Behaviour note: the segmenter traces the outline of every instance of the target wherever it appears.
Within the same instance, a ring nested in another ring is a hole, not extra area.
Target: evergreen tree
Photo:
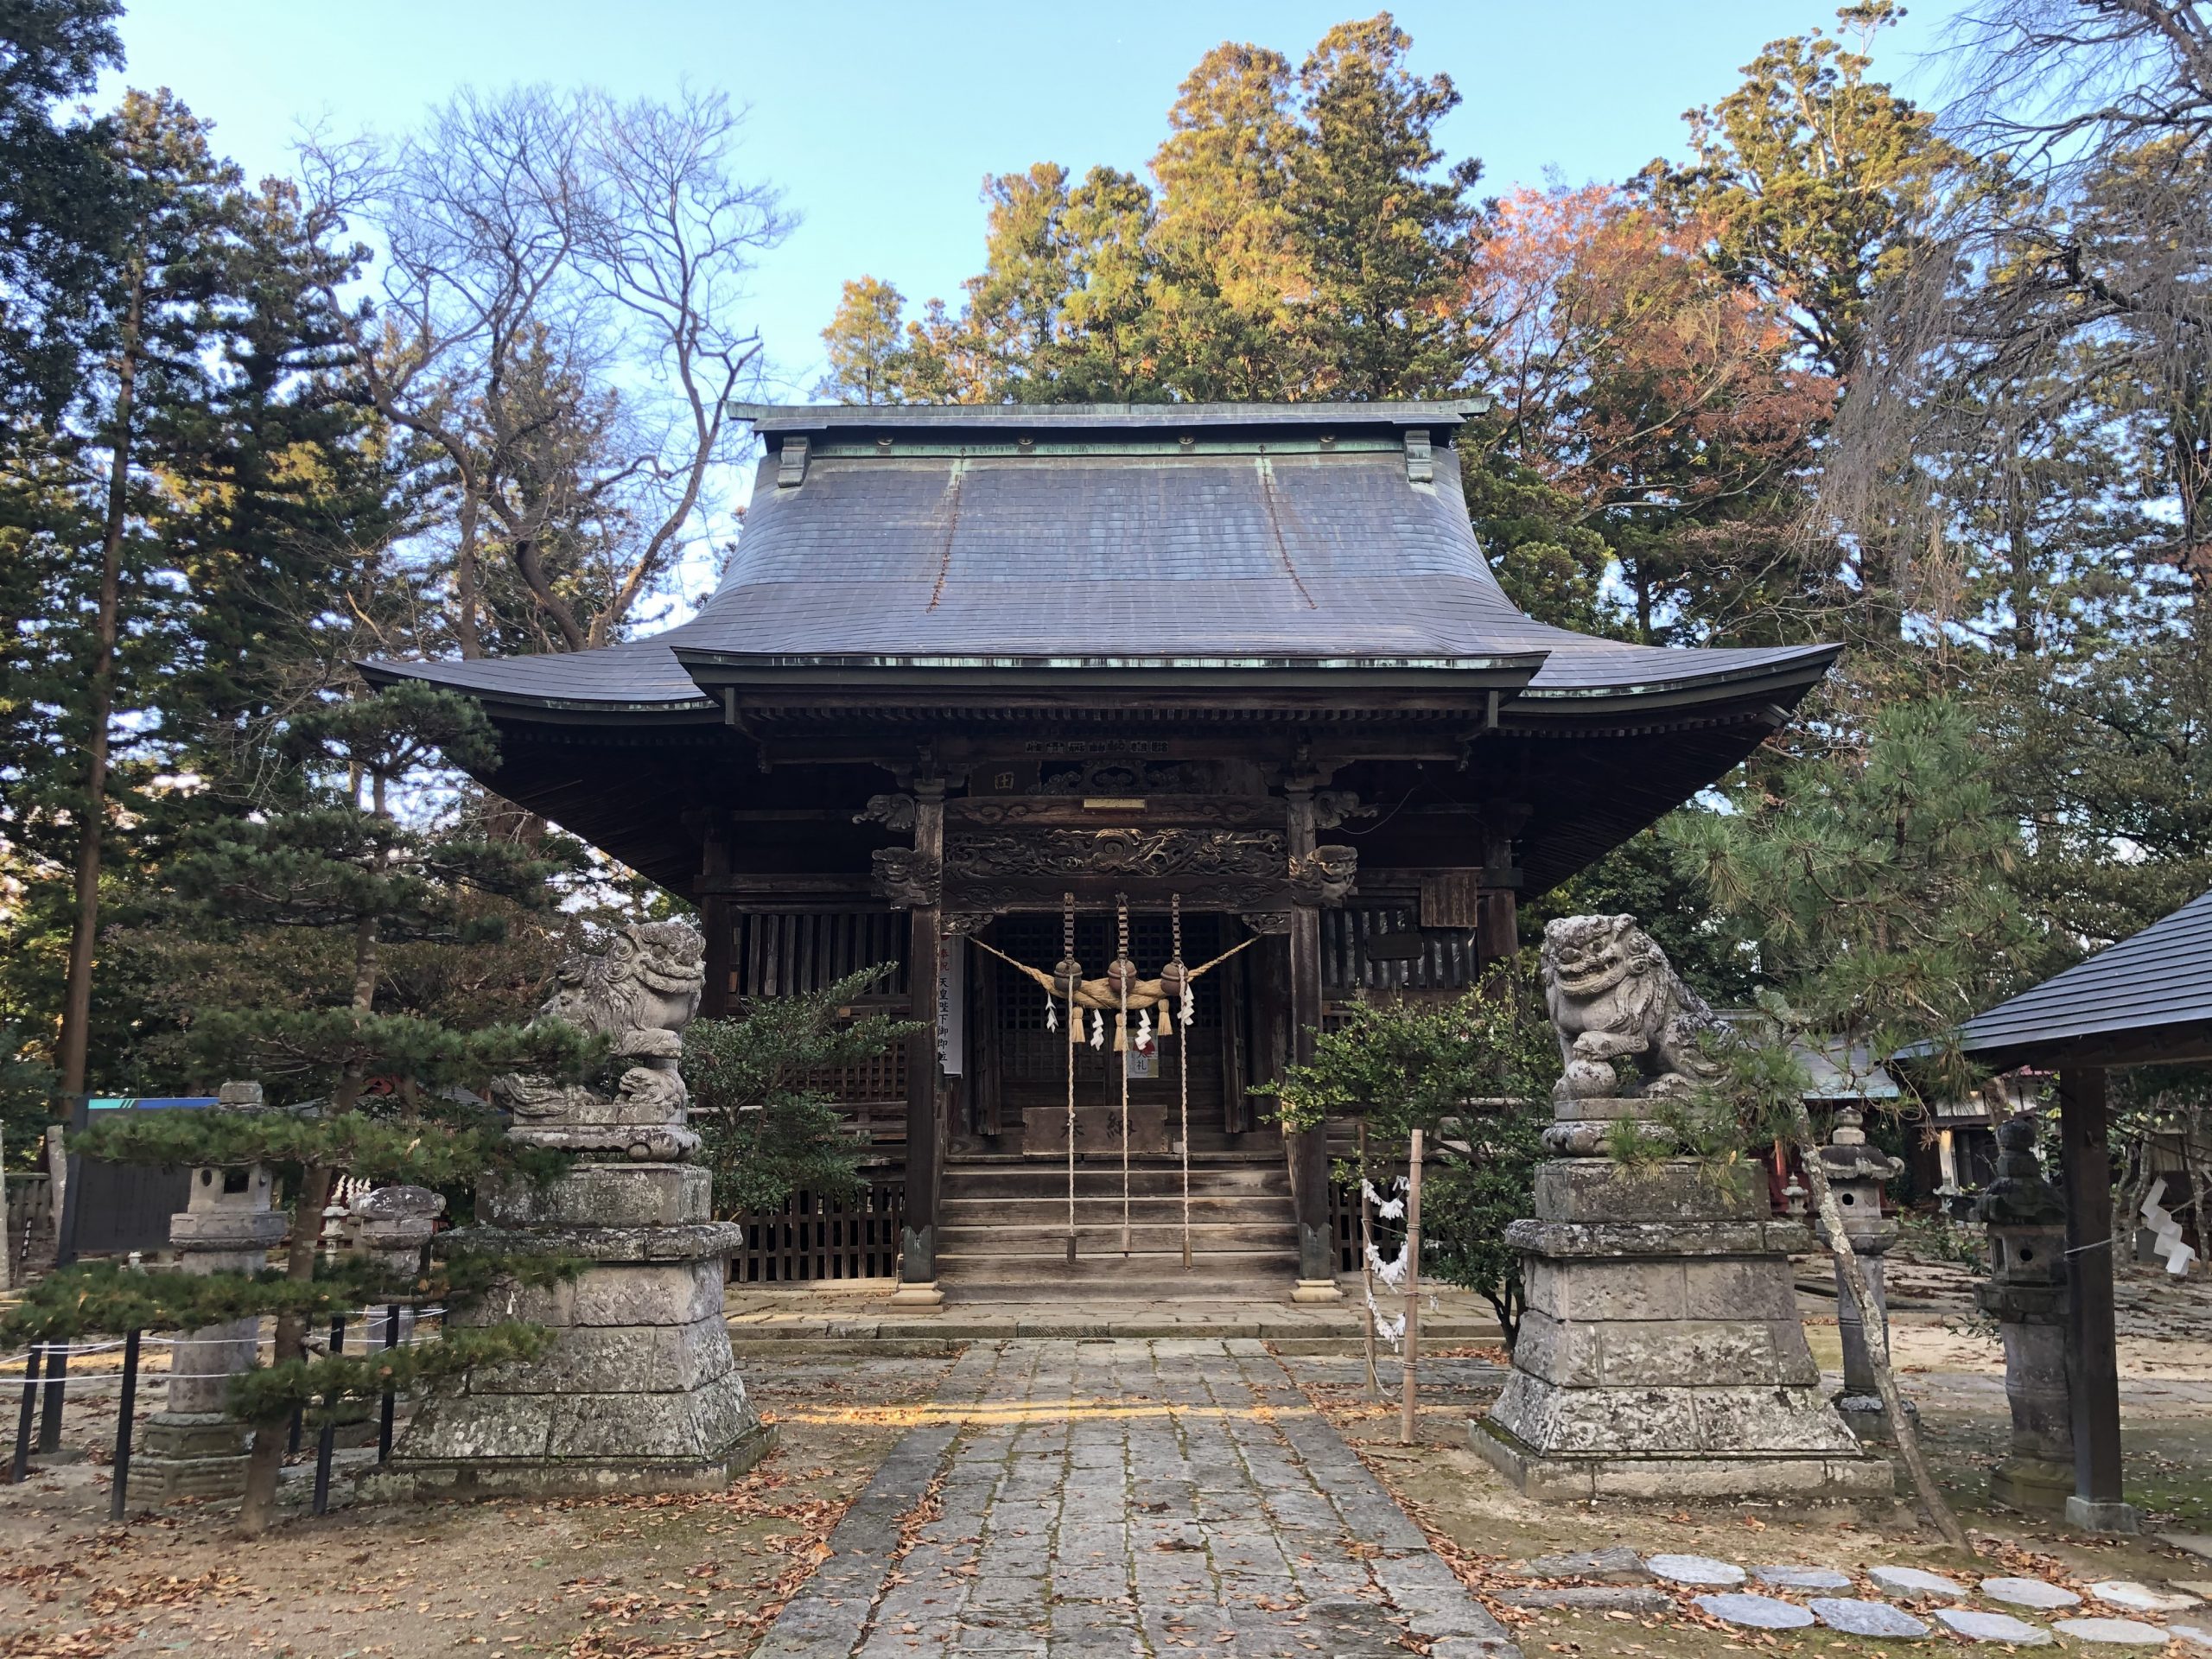
[[[1724,274],[1755,289],[1788,321],[1813,366],[1833,378],[1847,378],[1857,363],[1867,309],[1878,283],[1906,268],[1913,226],[1964,156],[1938,135],[1934,117],[1869,76],[1872,38],[1902,15],[1893,0],[1866,0],[1838,10],[1842,35],[1814,33],[1771,42],[1744,69],[1744,84],[1712,107],[1690,113],[1694,162],[1681,168],[1655,161],[1646,174],[1659,199],[1710,216],[1715,259]]]
[[[1448,76],[1415,76],[1406,65],[1412,41],[1387,13],[1331,29],[1300,68],[1305,139],[1290,151],[1290,207],[1298,243],[1306,251],[1313,281],[1306,314],[1318,337],[1319,395],[1360,398],[1443,396],[1468,385],[1474,352],[1465,291],[1479,210],[1471,196],[1482,168],[1472,158],[1446,166],[1433,129],[1460,101]]]
[[[1923,1071],[1932,1090],[1962,1088],[1972,1076],[1955,1046],[1958,1027],[2051,966],[2051,944],[2023,906],[2013,879],[2023,854],[2019,829],[2001,810],[1992,759],[1967,709],[1949,701],[1895,704],[1879,712],[1863,753],[1802,760],[1783,772],[1770,799],[1742,801],[1735,813],[1679,814],[1669,823],[1669,835],[1703,883],[1713,909],[1755,954],[1758,969],[1812,1029],[1886,1056],[1913,1042],[1936,1044],[1938,1058]]]
[[[1281,54],[1256,46],[1225,42],[1206,54],[1181,85],[1168,116],[1169,133],[1151,160],[1160,204],[1150,243],[1158,268],[1154,321],[1162,380],[1179,397],[1194,401],[1253,401],[1279,397],[1313,380],[1313,366],[1298,314],[1313,299],[1313,275],[1293,217],[1291,167],[1303,137],[1294,105],[1293,68]]]
[[[1541,1127],[1550,1121],[1549,1096],[1560,1068],[1557,1046],[1525,957],[1496,965],[1465,996],[1446,1004],[1362,999],[1350,1007],[1339,1024],[1315,1033],[1313,1060],[1288,1067],[1280,1083],[1253,1090],[1277,1100],[1277,1116],[1286,1128],[1312,1128],[1329,1118],[1363,1120],[1365,1161],[1342,1161],[1333,1173],[1341,1185],[1371,1183],[1403,1154],[1414,1129],[1421,1129],[1438,1159],[1424,1179],[1422,1255],[1423,1272],[1477,1292],[1492,1305],[1510,1347],[1524,1306],[1519,1254],[1505,1246],[1504,1229],[1531,1213],[1535,1170],[1543,1157]]]
[[[845,976],[815,993],[758,999],[736,1017],[694,1020],[684,1033],[683,1069],[702,1142],[702,1158],[713,1172],[715,1211],[723,1217],[777,1214],[800,1192],[830,1199],[849,1198],[860,1189],[859,1170],[868,1143],[855,1134],[836,1105],[832,1086],[836,1071],[869,1063],[921,1027],[875,1013],[852,1016],[850,1005],[891,970],[887,963]]]
[[[556,1021],[461,1029],[377,1007],[380,953],[401,941],[493,939],[499,925],[469,902],[485,893],[546,906],[557,860],[401,818],[397,800],[433,784],[442,766],[488,766],[495,757],[489,722],[468,700],[410,684],[374,699],[326,705],[292,717],[283,743],[302,775],[292,807],[198,829],[170,874],[211,931],[303,930],[334,940],[323,963],[336,970],[302,1006],[209,1006],[192,1021],[191,1038],[208,1075],[264,1077],[312,1111],[171,1113],[104,1124],[79,1143],[97,1157],[156,1165],[275,1166],[288,1174],[292,1218],[282,1287],[252,1288],[225,1274],[213,1288],[163,1293],[200,1324],[212,1298],[235,1294],[277,1315],[272,1370],[240,1394],[256,1426],[242,1526],[257,1531],[272,1514],[289,1408],[309,1397],[382,1386],[379,1373],[308,1360],[309,1320],[377,1300],[375,1287],[315,1281],[321,1212],[339,1176],[458,1187],[491,1166],[518,1160],[544,1174],[545,1160],[514,1152],[489,1111],[454,1103],[446,1090],[510,1071],[575,1076],[589,1058],[582,1034]],[[69,1316],[113,1332],[133,1316],[130,1286],[87,1281]],[[501,1330],[479,1357],[497,1357],[532,1338]],[[395,1084],[388,1095],[366,1090],[380,1077]]]
[[[1156,189],[1113,168],[1094,168],[1077,184],[1054,162],[987,180],[984,262],[957,318],[938,300],[908,322],[896,289],[874,280],[849,286],[823,338],[841,390],[904,400],[1050,402],[1102,399],[1389,397],[1443,395],[1469,385],[1475,340],[1465,302],[1478,163],[1445,164],[1433,129],[1459,100],[1449,78],[1411,73],[1409,38],[1384,14],[1330,30],[1294,78],[1287,59],[1254,46],[1226,44],[1208,54],[1183,85],[1152,169]]]
[[[13,0],[0,20],[0,420],[10,451],[52,435],[82,386],[88,334],[97,317],[99,293],[120,226],[111,121],[57,117],[60,105],[92,92],[101,71],[121,63],[118,0]]]

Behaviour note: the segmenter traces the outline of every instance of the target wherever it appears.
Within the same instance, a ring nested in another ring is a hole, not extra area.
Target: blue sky
[[[803,224],[758,273],[757,317],[785,393],[804,393],[820,370],[819,335],[844,278],[867,273],[892,279],[912,299],[957,293],[981,251],[981,178],[1043,160],[1140,168],[1159,141],[1176,85],[1204,51],[1224,38],[1256,41],[1298,59],[1332,22],[1367,11],[1347,0],[1218,3],[1139,0],[1071,4],[841,0],[835,5],[714,0],[131,0],[123,27],[132,84],[168,86],[217,127],[217,144],[256,174],[283,170],[301,120],[326,121],[336,133],[403,127],[458,84],[594,82],[625,96],[667,92],[685,80],[722,88],[752,106],[747,169],[782,187]],[[1449,153],[1483,158],[1489,188],[1623,177],[1655,155],[1681,152],[1683,111],[1725,94],[1763,42],[1833,20],[1833,5],[1793,0],[1412,0],[1392,10],[1414,40],[1416,68],[1452,74],[1465,99],[1443,131]],[[1878,49],[1884,73],[1923,97],[1934,90],[1944,3],[1916,8]]]

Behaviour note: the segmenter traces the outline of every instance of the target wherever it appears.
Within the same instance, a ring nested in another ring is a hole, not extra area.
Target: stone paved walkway
[[[770,1630],[755,1659],[906,1659],[944,1655],[1173,1656],[1179,1653],[1404,1659],[1408,1630],[1438,1659],[1517,1655],[1504,1630],[1475,1600],[1258,1341],[1188,1339],[1014,1342],[971,1347],[939,1389],[932,1421],[910,1432],[832,1538],[833,1554]]]

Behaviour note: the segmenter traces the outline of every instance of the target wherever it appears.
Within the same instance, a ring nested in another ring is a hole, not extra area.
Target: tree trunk
[[[256,1422],[238,1522],[239,1534],[251,1538],[264,1531],[275,1517],[277,1494],[289,1427],[289,1413]],[[299,1193],[294,1204],[285,1276],[299,1283],[312,1279],[325,1208],[333,1186],[335,1172],[326,1166],[308,1166]],[[287,1313],[277,1319],[271,1362],[278,1365],[305,1357],[308,1323],[303,1316]]]
[[[1829,1185],[1808,1113],[1799,1104],[1792,1129],[1812,1196],[1843,1282],[1859,1314],[1871,1370],[1897,1446],[1924,1511],[1945,1541],[1974,1558],[1975,1550],[1936,1485],[1918,1441],[1916,1424],[1906,1410],[1891,1368],[1886,1322],[1846,1232],[1842,1212]]]
[[[118,637],[121,553],[127,514],[131,425],[145,285],[143,254],[134,262],[118,374],[117,400],[113,414],[112,461],[103,542],[101,577],[96,618],[96,645],[89,685],[91,704],[86,747],[86,785],[81,812],[75,876],[76,913],[68,957],[59,1047],[61,1093],[67,1097],[86,1093],[93,957],[99,923],[99,884],[101,872],[115,660]]]
[[[470,479],[465,476],[457,518],[457,539],[454,559],[454,631],[457,645],[463,660],[480,658],[484,654],[478,620],[480,586],[478,560],[478,548],[480,505]]]

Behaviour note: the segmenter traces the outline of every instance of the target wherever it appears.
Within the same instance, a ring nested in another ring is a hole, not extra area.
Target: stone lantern
[[[423,1250],[435,1232],[436,1218],[445,1211],[445,1198],[431,1190],[419,1185],[402,1185],[373,1189],[354,1198],[346,1210],[343,1230],[346,1250],[376,1262],[386,1271],[398,1277],[420,1271]]]
[[[164,1503],[183,1496],[234,1496],[243,1491],[247,1458],[247,1427],[229,1414],[226,1398],[230,1377],[253,1366],[258,1338],[258,1319],[249,1318],[186,1333],[173,1349],[167,1396],[162,1409],[151,1414],[134,1469],[133,1490]],[[257,1272],[266,1265],[267,1253],[286,1234],[286,1217],[271,1208],[272,1179],[265,1166],[244,1168],[200,1167],[191,1173],[188,1208],[171,1217],[169,1241],[181,1273]],[[259,1084],[226,1083],[218,1101],[226,1110],[256,1109],[263,1104]]]
[[[1884,1256],[1897,1236],[1897,1222],[1881,1216],[1882,1188],[1903,1169],[1903,1162],[1867,1144],[1861,1112],[1854,1105],[1840,1104],[1835,1109],[1829,1141],[1817,1151],[1831,1190],[1843,1215],[1845,1236],[1861,1267],[1886,1335]],[[1844,1383],[1835,1406],[1862,1441],[1886,1441],[1894,1434],[1877,1390],[1865,1331],[1839,1262],[1835,1268]],[[1815,1217],[1815,1230],[1824,1248],[1828,1246],[1826,1227]]]
[[[1990,1471],[1991,1495],[2000,1503],[2026,1510],[2063,1510],[2075,1489],[2072,1413],[2066,1350],[2068,1305],[2065,1209],[2060,1192],[2045,1179],[2035,1151],[2037,1123],[2031,1114],[2012,1116],[1998,1129],[1997,1175],[1976,1202],[1975,1214],[1987,1227],[1992,1260],[1992,1277],[1976,1290],[1980,1306],[1999,1323],[2005,1357],[2005,1386],[2012,1421],[2010,1454]]]

